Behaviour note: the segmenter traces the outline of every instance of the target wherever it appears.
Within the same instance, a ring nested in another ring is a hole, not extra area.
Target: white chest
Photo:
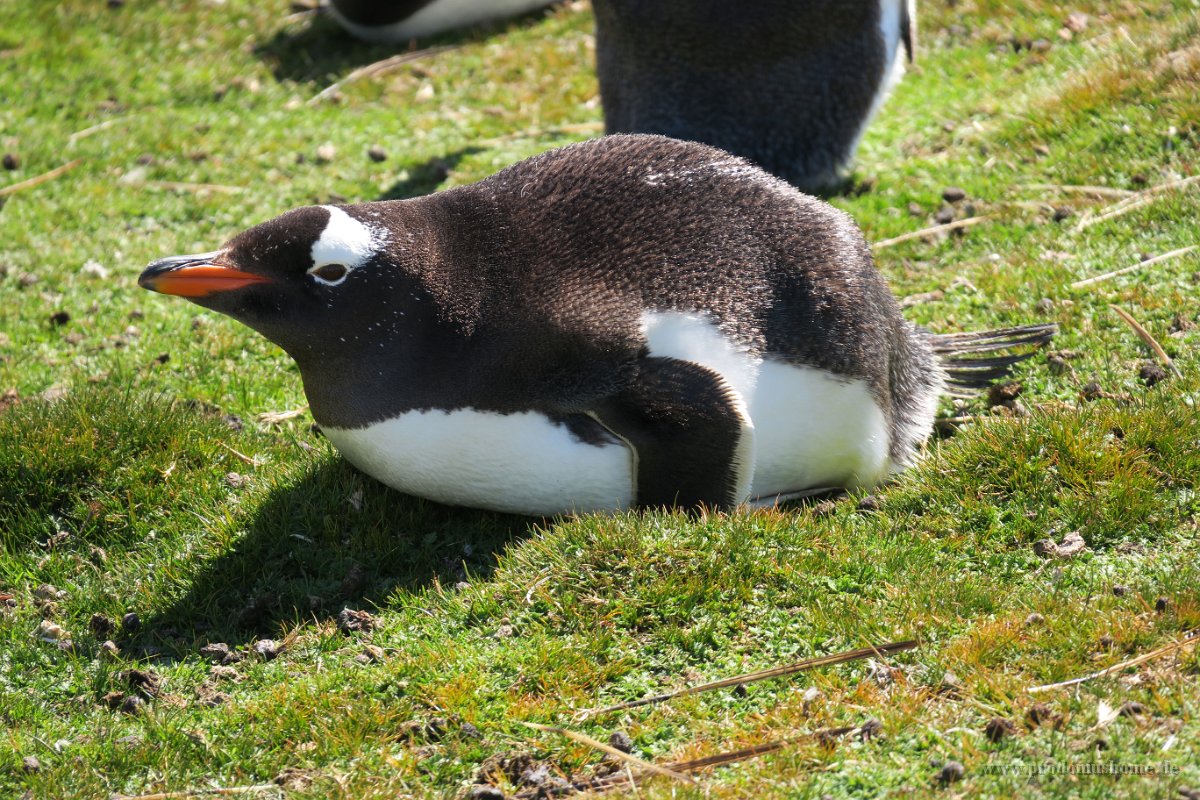
[[[443,503],[532,515],[621,510],[632,505],[634,493],[633,458],[624,445],[595,446],[576,440],[567,428],[534,411],[506,415],[462,408],[455,411],[414,411],[359,429],[322,428],[323,432],[351,464],[393,488]]]

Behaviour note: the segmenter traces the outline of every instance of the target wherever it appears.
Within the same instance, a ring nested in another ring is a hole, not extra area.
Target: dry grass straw
[[[522,722],[526,726],[539,731],[559,734],[579,743],[595,748],[617,759],[651,773],[658,774],[689,785],[695,785],[699,782],[694,778],[672,769],[635,757],[616,748],[598,741],[584,734],[557,727],[528,722]]]
[[[1200,175],[1172,181],[1154,186],[1123,199],[1109,206],[1096,215],[1090,213],[1083,215],[1075,228],[1076,233],[1096,224],[1112,219],[1145,207],[1158,200],[1163,194],[1181,191],[1200,181]]]
[[[800,672],[875,656],[880,657],[916,648],[920,643],[916,640],[906,640],[875,646],[871,646],[806,660],[764,670],[744,674],[637,700],[606,707],[582,710],[576,714],[581,718],[662,702],[681,696],[693,694],[750,683]]]
[[[1132,666],[1136,666],[1172,653],[1189,646],[1193,646],[1200,642],[1200,628],[1189,632],[1180,640],[1084,676],[1056,683],[1026,688],[1027,693],[1034,694],[1052,690],[1074,686],[1084,682],[1114,674]]]
[[[73,169],[83,162],[83,158],[78,158],[45,173],[26,180],[0,188],[0,197],[4,197],[17,192],[52,180]]]
[[[1179,378],[1183,375],[1158,342],[1133,316],[1123,309],[1115,305],[1111,305],[1112,310],[1119,315],[1150,348],[1161,361]]]
[[[983,215],[950,222],[907,233],[890,239],[882,240],[873,244],[872,249],[877,250],[892,246],[910,240],[969,227],[991,219],[994,215]]]
[[[1071,283],[1069,288],[1076,289],[1083,288],[1112,278],[1138,270],[1151,265],[1184,255],[1198,249],[1200,245],[1193,245],[1174,250],[1123,268]]]
[[[399,54],[365,66],[353,71],[343,78],[328,86],[308,101],[308,105],[313,105],[332,95],[344,86],[362,79],[372,77],[377,77],[392,71],[403,65],[417,60],[457,49],[462,45],[445,45]]]

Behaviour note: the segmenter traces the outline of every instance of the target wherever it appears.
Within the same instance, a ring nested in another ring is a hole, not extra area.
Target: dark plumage
[[[298,209],[240,234],[216,253],[158,261],[142,275],[143,286],[176,294],[239,319],[281,345],[298,363],[314,417],[352,462],[394,486],[443,501],[532,513],[668,504],[729,506],[753,496],[784,495],[820,486],[870,485],[911,462],[932,424],[936,401],[948,383],[1001,373],[1008,363],[988,362],[981,374],[962,361],[962,352],[1048,339],[1051,326],[956,338],[933,336],[904,321],[857,228],[847,215],[778,181],[738,158],[710,147],[653,136],[611,136],[549,152],[507,168],[484,181],[413,200]]]
[[[901,44],[912,58],[915,17],[909,0],[751,0],[734,3],[717,0],[595,0],[598,75],[608,133],[653,133],[707,143],[745,157],[808,192],[832,185],[852,158],[860,136],[888,89]]]

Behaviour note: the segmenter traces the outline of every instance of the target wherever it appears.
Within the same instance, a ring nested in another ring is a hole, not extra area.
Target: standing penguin
[[[597,69],[607,132],[654,133],[711,144],[744,157],[806,191],[831,187],[851,160],[865,128],[905,66],[901,48],[912,61],[916,28],[914,0],[750,0],[734,3],[711,0],[595,0]]]
[[[241,233],[216,252],[157,260],[142,273],[140,285],[231,315],[279,344],[298,364],[313,415],[328,438],[352,464],[391,487],[440,502],[535,515],[677,505],[728,508],[750,500],[769,502],[817,487],[870,487],[913,462],[933,423],[938,397],[949,389],[982,386],[1024,355],[964,360],[960,354],[1045,342],[1053,325],[937,337],[905,321],[850,217],[729,154],[707,146],[654,136],[612,136],[568,146],[518,163],[478,183],[411,200],[299,208]]]
[[[549,5],[557,0],[383,0],[330,0],[329,8],[334,18],[349,32],[362,39],[378,42],[404,42],[414,38],[433,35],[447,31],[520,14]]]

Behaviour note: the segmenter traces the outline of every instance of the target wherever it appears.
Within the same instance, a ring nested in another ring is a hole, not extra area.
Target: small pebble
[[[200,655],[216,663],[222,663],[230,654],[231,650],[228,644],[220,642],[209,643],[201,647],[199,651]]]
[[[140,629],[141,625],[140,617],[134,612],[129,612],[122,617],[121,626],[124,631],[130,633],[135,632]]]
[[[956,203],[962,200],[966,197],[966,192],[962,188],[953,186],[943,189],[942,196],[945,201],[951,203]]]
[[[610,746],[624,753],[631,753],[634,745],[632,740],[626,732],[618,730],[612,733],[609,738],[608,743]]]
[[[41,767],[39,759],[35,756],[27,756],[22,759],[22,767],[24,772],[29,773],[35,773],[39,771]]]
[[[17,170],[20,166],[20,159],[15,153],[5,153],[2,159],[3,167],[7,170]]]
[[[1156,362],[1146,362],[1141,367],[1139,371],[1139,378],[1144,382],[1147,387],[1152,387],[1169,377],[1167,371]]]
[[[377,163],[385,161],[388,156],[385,150],[381,146],[375,145],[368,149],[368,155],[371,160]]]
[[[1027,723],[1030,727],[1037,727],[1053,718],[1053,713],[1050,708],[1045,704],[1039,703],[1032,706],[1027,710],[1025,718]]]
[[[1073,216],[1073,210],[1064,206],[1059,206],[1054,208],[1052,219],[1056,222],[1061,222]]]
[[[857,506],[857,510],[863,512],[871,512],[878,511],[882,506],[881,500],[874,495],[867,495],[860,500]]]
[[[385,651],[380,647],[370,644],[364,645],[364,650],[357,659],[362,663],[375,663],[383,661],[386,656]]]
[[[331,144],[328,143],[321,146],[317,149],[316,158],[318,163],[323,164],[331,162],[336,156],[336,148]]]
[[[990,720],[985,727],[985,734],[988,739],[994,743],[1000,741],[1007,736],[1015,733],[1016,727],[1011,721],[1005,718],[997,717]]]
[[[938,774],[938,782],[944,785],[960,781],[965,776],[965,769],[961,763],[953,760],[948,760],[942,767]]]
[[[118,674],[131,688],[147,697],[157,696],[160,688],[160,678],[158,674],[150,670],[130,669]]]
[[[255,642],[252,648],[254,652],[265,660],[273,660],[280,653],[282,648],[274,640],[268,639],[262,639]]]
[[[1144,705],[1135,701],[1129,701],[1122,704],[1118,711],[1118,715],[1126,717],[1133,717],[1142,715],[1147,711]]]
[[[34,635],[41,640],[47,642],[61,641],[70,639],[70,635],[68,631],[58,624],[46,620],[42,620],[34,631]]]
[[[907,211],[910,216],[917,217],[924,216],[925,211],[921,205],[915,202],[910,202],[907,207]]]
[[[1112,586],[1111,590],[1112,594],[1116,597],[1123,597],[1128,593],[1128,588],[1123,585],[1118,584]]]
[[[39,585],[32,591],[35,598],[43,600],[53,600],[64,599],[67,595],[66,590],[58,590],[54,585],[44,583]]]
[[[440,717],[433,717],[428,720],[424,727],[423,731],[429,741],[436,742],[442,739],[446,734],[448,727],[448,722],[446,718]]]
[[[337,625],[340,631],[346,633],[373,630],[376,624],[376,618],[368,612],[344,608],[337,616]]]
[[[869,741],[882,733],[883,727],[881,721],[876,718],[872,717],[865,720],[860,727],[857,734],[858,738],[863,741]]]
[[[1009,381],[1002,383],[994,384],[989,387],[987,393],[988,404],[992,407],[999,406],[1007,406],[1011,407],[1014,402],[1021,394],[1023,390],[1023,384],[1018,381]]]
[[[935,214],[934,221],[938,224],[947,224],[953,221],[955,217],[955,213],[953,209],[947,206],[942,208]]]

